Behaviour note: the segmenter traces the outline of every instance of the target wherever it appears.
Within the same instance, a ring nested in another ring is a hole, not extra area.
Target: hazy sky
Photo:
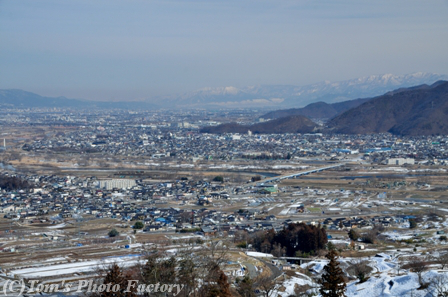
[[[302,85],[328,80],[337,81],[375,74],[406,74],[420,71],[448,74],[448,0],[266,0],[153,0],[62,0],[0,0],[0,88],[19,88],[44,95],[103,100],[151,98],[156,95],[186,92],[205,87],[232,86],[238,87],[259,84],[287,84]]]

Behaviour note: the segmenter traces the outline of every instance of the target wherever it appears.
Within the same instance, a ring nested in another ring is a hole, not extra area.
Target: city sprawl
[[[444,267],[448,205],[447,194],[448,136],[399,136],[388,134],[351,135],[318,133],[280,134],[231,133],[217,134],[201,133],[201,128],[231,121],[249,124],[267,120],[260,118],[263,112],[234,110],[213,112],[203,110],[179,112],[170,111],[146,112],[119,110],[88,111],[53,109],[21,110],[2,110],[1,190],[0,197],[0,231],[1,243],[0,264],[4,287],[10,279],[37,279],[43,284],[85,281],[98,274],[98,268],[116,263],[123,269],[145,264],[147,256],[157,251],[169,256],[182,258],[196,250],[225,249],[228,258],[222,269],[232,283],[246,277],[254,279],[267,275],[277,295],[286,297],[298,290],[296,283],[310,292],[326,261],[319,244],[307,250],[299,248],[300,240],[292,247],[281,243],[280,234],[295,224],[304,224],[313,230],[325,230],[323,244],[332,246],[340,252],[340,263],[347,271],[347,278],[357,279],[357,274],[352,272],[358,261],[364,261],[378,282],[402,277],[399,270],[411,269],[413,258],[424,255],[427,274],[438,278],[437,267]],[[348,284],[348,292],[359,290],[354,281]],[[421,275],[409,271],[408,283]],[[65,293],[76,294],[75,286],[69,285]],[[270,233],[276,242],[269,241]]]

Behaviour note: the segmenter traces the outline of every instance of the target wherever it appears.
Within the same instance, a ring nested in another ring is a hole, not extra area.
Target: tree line
[[[96,280],[97,287],[103,284],[118,284],[119,291],[114,292],[90,292],[89,297],[110,297],[114,296],[118,297],[151,296],[162,296],[167,297],[174,296],[185,297],[189,296],[200,297],[229,297],[234,296],[231,292],[230,284],[227,277],[222,270],[227,261],[227,247],[221,242],[211,242],[204,246],[199,246],[192,243],[179,250],[176,255],[169,255],[163,251],[153,250],[148,252],[143,262],[132,267],[122,268],[115,263],[108,267],[98,270],[98,277]],[[160,289],[164,284],[167,288],[175,284],[182,284],[182,290],[175,289],[168,291],[157,291],[139,290],[144,286],[151,284],[159,284]]]
[[[111,294],[107,292],[92,294],[92,297],[109,297],[160,296],[169,297],[174,295],[184,297],[257,297],[258,293],[265,297],[273,297],[280,288],[283,278],[277,279],[265,269],[256,277],[252,278],[249,273],[242,277],[230,280],[224,272],[224,268],[229,261],[227,243],[220,241],[214,241],[196,246],[192,241],[174,255],[169,255],[161,251],[154,250],[147,253],[145,261],[138,265],[125,269],[113,265],[103,271],[102,277],[98,279],[98,284],[119,284],[123,290]],[[373,269],[369,265],[369,260],[360,260],[348,262],[349,266],[343,271],[338,260],[339,256],[338,252],[327,245],[326,257],[329,261],[324,267],[323,272],[311,285],[297,286],[289,297],[315,296],[319,294],[323,297],[346,297],[347,275],[357,277],[360,283],[367,281]],[[419,290],[425,290],[428,296],[448,296],[448,277],[444,275],[439,275],[431,279],[424,278],[424,273],[433,259],[412,256],[403,259],[397,263],[397,272],[400,276],[400,270],[408,269],[417,274],[419,283]],[[308,226],[304,224],[292,224],[278,233],[272,231],[265,232],[265,236],[275,239],[282,238],[295,238],[294,235],[314,234],[317,247],[322,232],[320,226]],[[183,284],[181,292],[137,292],[137,285],[127,292],[124,288],[129,288],[129,280],[137,280],[141,284]],[[438,256],[443,268],[447,266],[448,252]],[[301,252],[315,247],[309,244]],[[281,243],[271,242],[273,246],[282,246]],[[300,240],[295,240],[294,245],[298,246]]]
[[[268,253],[272,253],[276,256],[284,256],[293,257],[305,254],[315,254],[320,250],[325,249],[328,241],[325,229],[318,225],[319,226],[308,225],[304,223],[292,223],[277,233],[272,229],[268,231],[261,231],[254,234],[249,241],[252,245],[253,248],[260,252]]]
[[[1,175],[0,178],[0,188],[3,190],[10,191],[22,189],[29,189],[31,186],[29,182],[20,178],[15,176],[11,176]]]
[[[108,284],[112,289],[116,284],[118,289],[114,292],[89,292],[88,297],[120,297],[153,296],[168,297],[172,296],[189,297],[256,297],[259,293],[264,297],[273,297],[280,287],[279,283],[267,268],[256,277],[252,278],[249,273],[242,277],[237,277],[232,283],[222,269],[228,261],[226,248],[216,243],[212,243],[207,249],[201,250],[196,249],[183,251],[176,255],[169,255],[159,251],[152,251],[141,264],[127,268],[121,268],[115,263],[99,272],[100,277],[95,280],[97,288]],[[324,268],[324,272],[320,281],[316,281],[316,287],[300,286],[295,289],[295,293],[289,297],[315,296],[318,291],[324,297],[334,297],[345,296],[346,280],[337,260],[339,255],[332,249],[326,256],[329,262]],[[176,289],[169,291],[142,291],[141,288],[145,289],[150,284],[158,284],[159,288],[167,288],[171,285],[178,284],[182,286],[181,290]]]

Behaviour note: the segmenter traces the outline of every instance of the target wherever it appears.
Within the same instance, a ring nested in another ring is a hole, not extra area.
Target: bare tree
[[[440,274],[430,279],[428,288],[426,288],[426,290],[427,296],[438,297],[448,297],[448,276],[445,274]]]
[[[397,274],[400,275],[401,268],[402,270],[403,268],[403,267],[405,264],[402,259],[401,260],[398,256],[396,259],[396,266],[395,266],[397,270]]]
[[[229,258],[228,257],[229,248],[228,247],[228,243],[222,240],[218,240],[220,241],[210,241],[207,245],[208,249],[208,253],[210,257],[213,261],[215,263],[219,266],[223,266],[224,264],[228,262]]]
[[[307,284],[298,286],[300,285],[295,284],[294,291],[294,297],[306,297],[310,296],[309,290],[311,290],[311,286]]]
[[[255,287],[259,289],[265,297],[271,297],[277,286],[275,281],[269,273],[265,272],[264,272],[258,276],[255,280]]]
[[[226,244],[222,241],[212,241],[204,246],[202,245],[196,245],[194,242],[179,251],[177,255],[178,259],[178,264],[177,273],[179,282],[186,285],[185,286],[180,295],[186,297],[207,295],[209,291],[216,291],[217,287],[214,285],[218,282],[222,297],[228,293],[222,295],[224,291],[228,291],[226,286],[227,278],[221,270],[227,262],[227,253],[228,249]],[[201,284],[207,284],[207,288],[201,289]]]
[[[186,223],[188,223],[192,221],[193,214],[190,212],[182,212],[180,215],[181,222]]]
[[[271,248],[271,243],[270,245],[269,241],[265,240],[265,242],[264,240],[261,246],[261,250],[266,253],[269,253]]]
[[[407,266],[408,268],[417,274],[420,286],[424,286],[425,285],[423,281],[423,273],[427,270],[428,262],[424,259],[422,257],[414,256],[410,257]]]
[[[362,241],[366,243],[372,243],[372,244],[376,242],[377,241],[377,237],[378,231],[376,228],[372,228],[362,235]]]
[[[375,243],[379,234],[384,231],[384,226],[381,224],[374,224],[372,228],[362,235],[362,241],[366,243]]]
[[[313,278],[310,278],[311,282],[310,284],[300,285],[302,286],[300,286],[296,284],[294,288],[294,293],[295,297],[306,297],[315,296],[318,294],[320,285],[319,285],[317,280]]]
[[[242,279],[237,279],[236,284],[236,289],[238,293],[241,297],[254,297],[256,296],[254,290],[254,281],[247,275]]]
[[[445,267],[448,267],[448,253],[444,253],[439,256],[437,260],[440,265],[441,265],[441,269],[445,269]]]
[[[247,242],[249,239],[249,237],[246,231],[240,230],[236,232],[235,231],[234,238],[234,242]]]
[[[281,246],[279,243],[277,243],[273,245],[272,254],[276,257],[281,257],[285,255],[286,253],[286,248]]]
[[[361,283],[367,280],[367,278],[368,274],[372,271],[372,267],[368,266],[368,261],[357,261],[353,263],[352,263],[347,270],[348,272],[358,278],[359,282]]]

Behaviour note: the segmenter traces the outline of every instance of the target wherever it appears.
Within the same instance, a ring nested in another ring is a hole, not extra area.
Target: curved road
[[[281,275],[282,275],[282,271],[279,268],[272,264],[266,261],[262,260],[258,258],[254,258],[263,263],[271,270],[271,279],[275,279]],[[258,275],[258,273],[254,265],[250,263],[246,262],[243,262],[243,265],[245,265],[249,274],[250,278],[253,279],[257,277]]]
[[[243,262],[243,265],[246,267],[249,274],[249,276],[251,279],[255,279],[257,276],[258,275],[257,270],[256,270],[254,265],[250,263],[246,262]]]

